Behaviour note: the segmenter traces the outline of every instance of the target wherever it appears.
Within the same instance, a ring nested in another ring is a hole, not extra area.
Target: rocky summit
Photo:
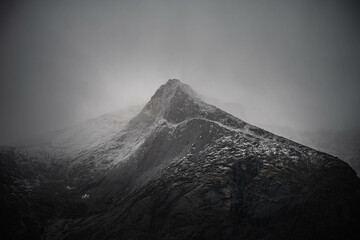
[[[3,227],[1,239],[72,239],[76,240],[157,239],[360,239],[360,181],[355,172],[342,160],[278,136],[247,123],[205,102],[187,85],[177,80],[170,80],[159,88],[148,103],[130,118],[122,117],[129,114],[111,114],[87,122],[70,130],[58,132],[40,143],[18,147],[1,147],[0,152],[0,220]]]

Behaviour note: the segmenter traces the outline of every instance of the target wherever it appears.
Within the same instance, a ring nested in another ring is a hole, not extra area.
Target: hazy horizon
[[[360,51],[359,4],[355,1],[207,1],[135,0],[129,1],[60,1],[4,2],[1,7],[0,72],[0,105],[1,109],[0,128],[0,143],[58,128],[130,106],[146,103],[159,87],[169,79],[176,78],[189,85],[202,96],[228,106],[228,111],[235,115],[244,115],[249,123],[282,126],[300,130],[315,131],[326,129],[337,131],[360,127]]]

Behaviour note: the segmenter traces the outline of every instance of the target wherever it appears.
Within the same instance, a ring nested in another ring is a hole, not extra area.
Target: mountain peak
[[[181,81],[177,79],[169,79],[166,84],[184,84],[182,83],[181,82]]]
[[[190,97],[199,99],[200,98],[196,92],[188,85],[181,82],[180,80],[176,79],[169,79],[166,83],[159,88],[153,97],[159,97],[159,93],[161,95],[160,97],[168,96],[172,96],[174,95],[176,91],[182,91],[182,92]]]
[[[191,87],[177,79],[169,79],[164,85],[160,86],[151,99],[145,106],[140,114],[143,117],[149,118],[151,122],[156,119],[164,119],[170,122],[174,123],[178,123],[187,119],[195,117],[203,116],[205,112],[214,111],[216,108],[203,102],[195,91],[191,89]]]

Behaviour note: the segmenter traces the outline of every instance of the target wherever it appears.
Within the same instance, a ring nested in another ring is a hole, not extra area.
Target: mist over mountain
[[[180,0],[80,0],[72,1],[40,0],[24,1],[2,0],[0,6],[0,223],[0,239],[80,240],[147,239],[360,239],[359,233],[360,115],[360,2],[352,0],[315,1],[307,0]]]
[[[200,94],[218,99],[223,102],[241,104],[251,123],[263,122],[268,125],[288,126],[293,129],[316,131],[322,128],[338,131],[359,126],[360,120],[360,70],[360,33],[359,20],[360,5],[358,1],[348,0],[315,1],[307,0],[240,0],[180,0],[82,0],[72,1],[40,0],[24,1],[2,0],[0,4],[0,100],[0,144],[6,144],[78,123],[128,106],[146,103],[165,79],[176,78],[185,80]],[[231,113],[230,109],[214,104]]]
[[[203,101],[201,97],[187,85],[175,79],[171,79],[158,89],[144,107],[106,115],[86,122],[71,129],[65,129],[35,144],[18,147],[0,147],[0,178],[1,182],[0,201],[0,221],[5,230],[2,234],[4,239],[185,239],[358,239],[360,235],[358,230],[360,211],[360,181],[355,172],[348,164],[337,158],[276,135],[248,123],[218,108]]]

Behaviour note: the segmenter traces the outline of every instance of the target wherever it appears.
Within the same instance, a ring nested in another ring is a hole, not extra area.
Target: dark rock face
[[[360,181],[353,170],[344,162],[331,156],[314,150],[250,125],[220,110],[201,101],[191,89],[177,80],[170,80],[158,90],[144,109],[119,132],[112,143],[100,143],[92,151],[65,158],[55,158],[56,166],[44,160],[44,154],[36,153],[37,161],[29,161],[34,155],[21,155],[22,151],[2,152],[1,158],[3,166],[0,170],[2,185],[1,204],[8,203],[12,193],[16,191],[14,210],[26,209],[28,218],[15,220],[7,225],[16,227],[22,231],[16,235],[13,228],[8,230],[8,239],[23,239],[31,233],[34,239],[225,239],[358,239],[360,235],[356,227],[360,224]],[[106,156],[110,168],[100,168],[96,165]],[[44,174],[55,169],[64,170],[62,174]],[[2,220],[13,214],[2,209]],[[29,225],[34,227],[32,232],[27,231]]]

